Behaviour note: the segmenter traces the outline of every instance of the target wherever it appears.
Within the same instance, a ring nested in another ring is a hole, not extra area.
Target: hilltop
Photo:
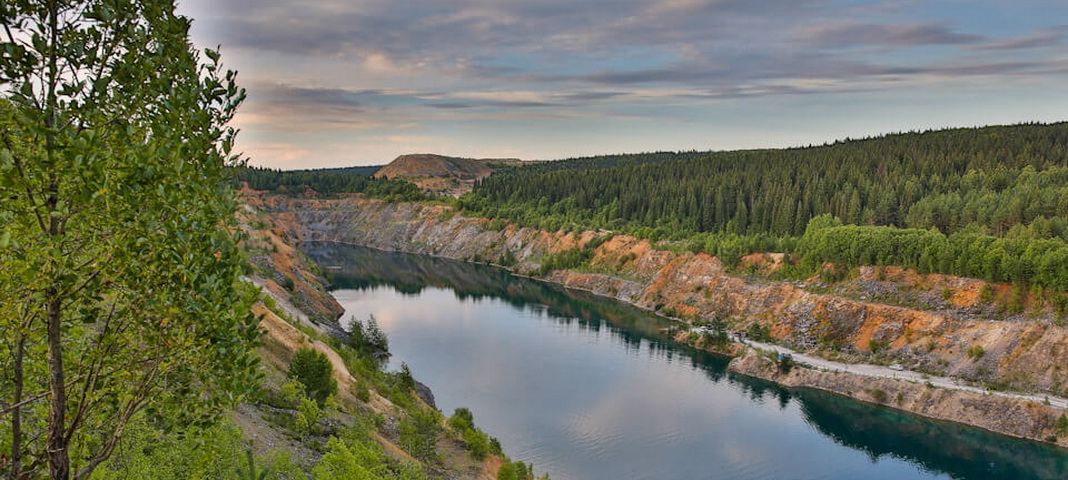
[[[485,178],[502,166],[520,166],[523,162],[517,159],[475,159],[443,156],[434,154],[410,154],[400,156],[373,174],[374,178],[399,179],[407,180],[428,191],[455,196],[471,191],[475,181]]]

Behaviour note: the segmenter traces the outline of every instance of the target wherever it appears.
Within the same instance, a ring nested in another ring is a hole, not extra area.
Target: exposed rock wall
[[[707,255],[654,249],[650,242],[618,234],[592,251],[591,261],[579,271],[557,270],[548,274],[547,280],[589,291],[688,320],[726,318],[733,329],[743,330],[755,323],[765,325],[780,343],[813,353],[853,361],[897,363],[932,374],[968,378],[1035,393],[1068,394],[1068,329],[1047,318],[976,319],[974,314],[979,281],[938,275],[919,276],[894,270],[897,286],[923,292],[939,290],[934,296],[946,298],[945,304],[934,310],[866,302],[864,290],[856,298],[818,293],[820,284],[750,280],[727,275],[718,259]],[[546,255],[583,246],[603,233],[586,231],[581,233],[549,232],[458,215],[448,207],[352,198],[337,200],[309,200],[275,197],[249,197],[248,202],[270,215],[286,241],[334,241],[388,250],[476,261],[501,261],[509,251],[517,274],[533,274]],[[920,404],[921,393],[900,389],[908,400],[895,406],[929,416],[963,422],[1022,437],[1044,439],[1050,418],[1031,421],[1030,426],[1007,426],[999,420],[977,421],[975,408],[965,408],[963,396],[929,391]],[[791,383],[842,392],[818,377],[800,376]],[[873,269],[862,269],[855,288],[871,284],[876,274]],[[855,376],[851,381],[865,384],[882,382]],[[983,401],[997,403],[999,398],[987,398]],[[757,370],[746,373],[762,376]]]
[[[927,417],[972,425],[996,432],[1026,439],[1046,439],[1056,436],[1055,422],[1062,410],[1036,402],[958,390],[939,388],[920,383],[884,378],[875,378],[796,367],[783,373],[774,362],[751,351],[732,361],[729,367],[731,371],[772,381],[785,386],[815,388],[840,394],[863,401],[908,411]],[[1065,439],[1060,439],[1060,445],[1067,446]]]

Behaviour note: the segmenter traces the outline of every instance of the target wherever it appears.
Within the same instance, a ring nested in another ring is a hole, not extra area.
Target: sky
[[[555,159],[598,154],[801,146],[903,131],[1068,119],[1068,2],[1061,0],[178,0],[179,12],[193,18],[192,40],[199,48],[220,46],[224,65],[235,70],[249,97],[233,122],[241,131],[237,144],[254,165],[291,169],[384,164],[405,153],[428,153],[479,158]]]

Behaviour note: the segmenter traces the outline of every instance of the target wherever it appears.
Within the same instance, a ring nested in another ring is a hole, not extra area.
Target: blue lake
[[[374,316],[389,337],[392,369],[407,362],[415,377],[432,388],[439,408],[449,415],[458,406],[471,408],[478,426],[499,439],[512,459],[533,462],[538,473],[549,473],[555,480],[836,479],[1068,479],[1068,452],[1035,442],[1022,441],[963,426],[934,421],[817,391],[785,389],[766,382],[726,372],[726,359],[674,344],[658,332],[669,322],[622,303],[513,276],[504,270],[458,262],[340,245],[305,244],[306,253],[322,265],[348,318]]]

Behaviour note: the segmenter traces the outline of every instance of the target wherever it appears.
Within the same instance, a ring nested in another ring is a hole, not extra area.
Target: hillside
[[[655,240],[682,240],[690,250],[716,255],[732,267],[743,254],[758,252],[802,253],[809,260],[808,273],[823,260],[852,265],[898,265],[929,272],[979,277],[989,280],[1063,288],[1068,264],[1060,258],[1068,252],[1068,123],[1019,125],[906,133],[806,148],[709,153],[701,158],[657,156],[652,163],[629,158],[599,162],[580,159],[501,172],[477,183],[473,193],[460,199],[458,207],[483,217],[504,219],[549,230],[583,228],[606,229]],[[814,235],[813,227],[824,230],[825,235]]]
[[[1068,182],[1064,181],[1068,164],[1068,123],[1004,126],[907,133],[805,148],[666,155],[660,154],[551,162],[505,172],[480,182],[465,208],[473,208],[488,216],[503,216],[525,224],[538,221],[551,228],[572,222],[591,227],[636,231],[643,228],[660,235],[707,232],[782,237],[802,235],[809,220],[822,214],[832,214],[848,224],[935,228],[947,234],[973,226],[994,235],[1006,235],[1015,224],[1029,225],[1040,218],[1052,221],[1047,227],[1054,236],[1068,234]]]
[[[799,281],[774,280],[775,270],[782,267],[783,255],[751,256],[743,261],[752,277],[731,276],[719,259],[628,236],[589,231],[579,233],[553,232],[458,215],[447,207],[359,199],[303,200],[274,196],[253,200],[291,239],[333,241],[464,260],[489,261],[557,283],[611,297],[690,322],[717,322],[727,329],[753,332],[756,337],[841,362],[903,365],[907,369],[996,390],[1010,389],[1039,395],[1065,396],[1068,378],[1061,366],[1068,360],[1068,333],[1054,300],[1061,295],[977,280],[884,267],[847,269],[842,275],[818,275]],[[932,417],[971,424],[1010,435],[1065,444],[1068,437],[1054,426],[1064,411],[1032,400],[933,387],[903,380],[879,381],[879,394],[854,388],[866,379],[846,374],[830,377],[811,375],[781,380],[796,386],[810,386]],[[768,379],[776,375],[750,358],[732,365],[733,370]],[[713,348],[698,337],[697,346]]]
[[[400,156],[374,174],[374,178],[401,179],[409,181],[430,192],[455,196],[470,191],[476,181],[484,178],[503,166],[521,166],[521,161],[517,159],[475,159],[452,157],[430,154],[410,154]]]
[[[149,419],[139,419],[128,429],[123,446],[92,478],[99,480],[207,478],[230,480],[253,478],[268,480],[367,478],[405,480],[495,480],[500,469],[510,463],[499,443],[472,423],[460,424],[436,409],[432,392],[413,377],[419,372],[385,370],[383,346],[355,339],[347,318],[345,329],[339,321],[344,310],[329,293],[316,266],[291,244],[285,225],[273,225],[272,218],[247,205],[237,214],[245,237],[242,247],[250,260],[247,279],[262,291],[253,309],[263,333],[258,350],[258,387],[245,401],[227,413],[221,423],[183,436],[160,428]],[[336,391],[324,401],[313,398],[309,387],[295,371],[296,358],[310,352],[328,366],[325,373],[336,386]],[[374,332],[371,320],[360,319],[362,332]],[[533,473],[521,478],[533,480]],[[524,465],[516,461],[515,470]]]

